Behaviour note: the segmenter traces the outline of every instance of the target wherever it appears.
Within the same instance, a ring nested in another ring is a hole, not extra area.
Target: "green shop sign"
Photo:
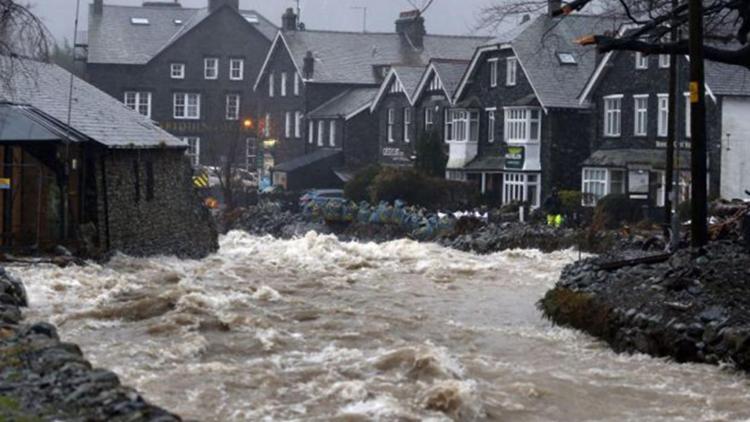
[[[523,169],[525,160],[525,147],[521,146],[509,146],[506,151],[505,156],[505,169]]]

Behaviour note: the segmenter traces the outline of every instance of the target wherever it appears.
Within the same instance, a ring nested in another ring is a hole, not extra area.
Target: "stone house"
[[[589,155],[594,132],[594,111],[577,99],[597,65],[597,55],[590,49],[579,46],[575,38],[618,28],[617,22],[607,17],[580,15],[553,17],[548,13],[527,21],[490,43],[477,49],[454,95],[453,106],[445,115],[445,139],[449,146],[447,178],[475,182],[490,201],[502,203],[525,202],[537,208],[553,188],[579,190],[581,185],[580,165]],[[549,1],[549,12],[560,6],[559,2]]]
[[[235,163],[250,170],[254,170],[257,160],[255,130],[245,129],[241,123],[248,118],[254,120],[257,107],[252,86],[273,38],[278,28],[254,10],[239,10],[239,0],[207,0],[206,7],[197,9],[182,7],[179,2],[144,1],[140,7],[105,4],[103,0],[94,0],[89,11],[88,33],[83,44],[86,51],[86,74],[89,82],[158,123],[161,127],[190,145],[189,154],[195,164],[215,165],[228,158],[228,151],[239,149],[242,153],[234,157]]]
[[[193,189],[191,167],[185,155],[186,144],[155,125],[146,117],[128,108],[120,102],[57,66],[33,61],[0,57],[0,69],[10,82],[0,85],[0,231],[0,248],[20,252],[44,251],[61,244],[80,254],[97,257],[116,250],[133,255],[171,254],[187,257],[201,257],[218,249],[216,231],[208,212]]]

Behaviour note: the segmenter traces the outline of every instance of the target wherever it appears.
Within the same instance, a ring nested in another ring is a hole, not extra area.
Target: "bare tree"
[[[0,57],[6,57],[10,60],[0,60],[0,83],[7,88],[14,73],[20,71],[28,71],[21,60],[15,60],[19,58],[47,61],[49,57],[52,37],[44,24],[37,16],[32,13],[29,5],[20,3],[14,0],[0,0]]]

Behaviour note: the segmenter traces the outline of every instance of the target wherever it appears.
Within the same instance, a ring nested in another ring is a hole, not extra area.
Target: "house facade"
[[[257,12],[240,10],[238,0],[207,0],[206,8],[196,9],[182,7],[179,2],[146,1],[138,7],[105,4],[103,0],[94,0],[89,12],[86,72],[89,82],[146,116],[189,145],[189,154],[194,165],[217,165],[232,159],[236,165],[252,171],[258,161],[255,127],[245,127],[243,121],[249,120],[257,125],[257,104],[252,85],[259,71],[277,28]]]

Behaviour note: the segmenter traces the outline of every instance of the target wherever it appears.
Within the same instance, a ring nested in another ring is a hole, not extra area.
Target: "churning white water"
[[[201,261],[185,261],[172,258],[136,259],[119,255],[107,264],[62,269],[51,266],[9,268],[25,282],[32,302],[27,318],[56,322],[64,340],[78,343],[94,364],[114,370],[125,383],[140,389],[149,400],[187,418],[208,421],[283,420],[401,420],[614,421],[733,420],[750,418],[750,386],[745,375],[706,365],[678,365],[662,359],[614,354],[604,345],[580,333],[553,326],[542,319],[534,304],[551,287],[563,266],[576,258],[573,252],[544,253],[516,250],[483,257],[405,240],[378,245],[340,242],[333,237],[311,234],[296,240],[280,240],[232,232],[221,239],[221,251]]]

